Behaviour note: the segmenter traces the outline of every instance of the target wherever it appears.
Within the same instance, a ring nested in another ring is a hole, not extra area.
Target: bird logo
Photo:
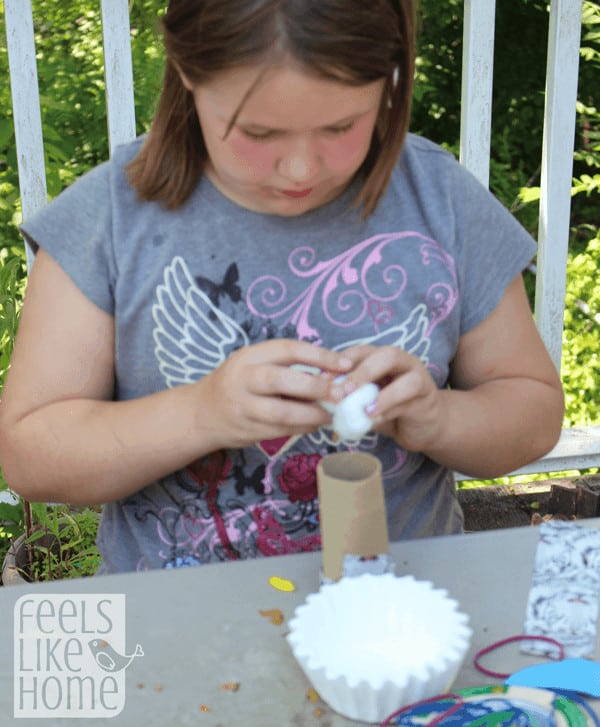
[[[89,647],[98,666],[106,672],[116,673],[122,671],[130,665],[134,658],[145,655],[141,646],[137,643],[134,653],[129,655],[121,655],[112,648],[109,642],[99,639],[94,639],[88,642]]]

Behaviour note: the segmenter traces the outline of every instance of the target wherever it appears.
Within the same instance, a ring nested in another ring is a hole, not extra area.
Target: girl
[[[317,549],[320,545],[315,470],[320,457],[338,449],[361,449],[381,458],[391,539],[457,532],[463,527],[451,470],[484,478],[502,474],[544,454],[559,437],[563,405],[560,381],[534,326],[520,274],[535,252],[534,242],[501,205],[450,156],[426,140],[407,134],[414,65],[414,9],[408,0],[171,0],[164,22],[167,61],[163,90],[150,134],[117,150],[112,159],[79,180],[22,228],[36,254],[1,412],[1,462],[11,486],[28,499],[105,504],[98,538],[106,572],[168,567]],[[380,394],[368,411],[374,429],[359,440],[339,441],[320,401],[335,402],[368,381],[380,384]],[[316,367],[324,374],[312,376],[293,364]]]

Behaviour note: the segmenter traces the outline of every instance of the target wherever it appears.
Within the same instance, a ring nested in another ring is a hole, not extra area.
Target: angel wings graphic
[[[210,373],[222,363],[236,349],[253,343],[246,332],[254,327],[240,324],[216,305],[214,298],[203,291],[191,274],[185,261],[177,255],[165,269],[162,282],[157,286],[156,299],[152,312],[155,325],[153,333],[155,355],[161,373],[169,388],[193,382]],[[427,334],[429,322],[427,306],[423,303],[414,307],[403,322],[390,321],[390,325],[384,330],[369,337],[357,338],[336,346],[334,350],[342,350],[355,345],[389,345],[398,346],[427,363],[431,340]],[[319,440],[330,440],[330,433],[319,432],[312,436]],[[243,302],[242,296],[243,315],[248,319],[252,315]]]

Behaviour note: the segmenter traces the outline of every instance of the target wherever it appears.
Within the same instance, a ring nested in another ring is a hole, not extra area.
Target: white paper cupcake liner
[[[447,691],[456,677],[469,646],[471,635],[467,616],[458,610],[458,603],[443,590],[434,588],[430,582],[416,580],[411,576],[397,577],[391,574],[377,576],[366,574],[322,586],[319,592],[311,595],[297,608],[289,626],[288,641],[298,662],[314,688],[333,710],[351,719],[372,723],[380,722],[393,712],[409,704]]]

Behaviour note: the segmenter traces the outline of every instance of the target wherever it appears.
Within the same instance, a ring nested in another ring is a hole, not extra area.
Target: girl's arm
[[[89,301],[51,257],[40,249],[31,271],[15,349],[0,408],[0,460],[6,479],[14,489],[29,500],[98,503],[121,498],[219,448],[243,446],[264,439],[313,431],[329,420],[329,415],[315,402],[327,396],[329,379],[294,371],[289,364],[299,363],[339,372],[345,370],[343,356],[304,342],[288,340],[270,341],[236,351],[216,371],[198,382],[125,402],[112,402],[114,379],[114,319]]]
[[[555,444],[560,434],[563,414],[563,394],[559,377],[533,322],[522,279],[520,274],[508,287],[496,309],[481,323],[462,337],[451,370],[450,389],[439,390],[422,363],[413,356],[392,347],[373,348],[359,347],[345,352],[358,365],[344,383],[345,391],[335,391],[333,398],[337,399],[351,387],[392,376],[392,381],[381,390],[372,416],[380,421],[378,430],[393,437],[406,449],[423,452],[436,461],[473,477],[489,478],[504,474],[542,456]]]
[[[441,392],[444,414],[439,438],[426,453],[437,460],[441,457],[454,469],[476,477],[493,477],[515,469],[542,456],[554,446],[560,435],[564,410],[564,397],[559,375],[540,337],[531,314],[522,278],[520,274],[509,286],[499,304],[489,317],[461,338],[451,374],[451,391]]]

